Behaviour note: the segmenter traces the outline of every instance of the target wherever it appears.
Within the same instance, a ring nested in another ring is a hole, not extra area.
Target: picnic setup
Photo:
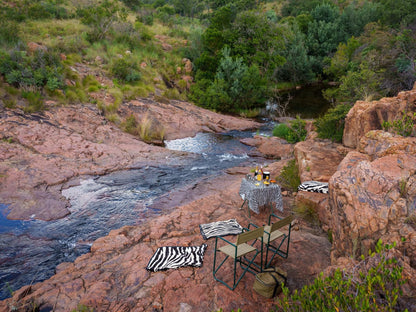
[[[214,280],[222,284],[230,290],[234,290],[247,273],[254,274],[255,278],[253,286],[254,291],[263,296],[269,298],[277,296],[281,291],[281,285],[286,283],[286,273],[280,268],[272,265],[277,256],[285,260],[289,255],[290,236],[292,227],[293,215],[283,216],[283,200],[280,186],[274,180],[270,179],[270,173],[256,167],[254,174],[248,174],[242,178],[239,193],[242,203],[240,207],[236,207],[236,213],[246,214],[250,221],[247,225],[240,225],[236,218],[225,220],[221,220],[199,225],[199,230],[203,241],[215,240],[214,247],[212,272]],[[207,243],[202,243],[198,246],[162,246],[157,249],[149,261],[146,270],[153,272],[170,269],[175,269],[187,266],[202,267],[205,253],[208,247]],[[252,213],[258,214],[261,212],[266,213],[267,217],[261,225],[252,221]]]
[[[222,284],[230,290],[234,290],[247,273],[255,275],[253,290],[266,298],[272,298],[278,295],[282,290],[282,285],[287,283],[287,273],[276,265],[276,258],[284,259],[288,258],[292,226],[294,219],[292,213],[284,214],[283,200],[280,186],[270,178],[270,173],[256,167],[254,174],[247,174],[242,178],[238,194],[242,201],[241,207],[236,207],[236,213],[242,213],[247,215],[250,222],[243,227],[236,218],[216,221],[199,225],[199,230],[203,241],[215,240],[212,272],[214,280]],[[208,247],[207,243],[203,243],[199,246],[163,246],[158,248],[149,261],[146,269],[152,272],[189,266],[194,267],[202,267],[205,253]],[[328,183],[315,181],[307,181],[299,185],[298,191],[302,191],[322,193],[328,193]],[[252,221],[252,213],[268,215],[262,224],[257,224]]]

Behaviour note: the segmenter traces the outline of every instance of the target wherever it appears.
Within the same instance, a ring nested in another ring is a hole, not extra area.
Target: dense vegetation
[[[301,291],[296,291],[290,295],[286,287],[283,288],[284,296],[279,301],[279,311],[378,311],[408,311],[400,301],[399,296],[402,292],[401,287],[405,282],[405,278],[402,273],[403,269],[397,258],[392,255],[391,250],[396,244],[384,245],[379,239],[374,252],[370,251],[368,257],[362,256],[361,260],[350,273],[346,270],[342,271],[338,269],[330,275],[324,278],[322,273],[311,285],[304,286]]]
[[[416,0],[341,0],[315,0],[311,1],[289,0],[262,1],[246,0],[225,1],[221,0],[190,1],[168,0],[118,0],[86,1],[64,0],[16,0],[0,2],[0,74],[7,85],[2,84],[0,98],[7,107],[13,107],[24,98],[28,112],[40,109],[38,98],[52,97],[63,103],[94,101],[89,94],[108,87],[88,79],[86,84],[71,68],[76,62],[84,62],[105,72],[114,82],[114,88],[108,90],[116,99],[115,106],[104,111],[111,116],[123,100],[152,93],[165,98],[192,100],[198,105],[222,112],[249,114],[276,100],[278,93],[282,88],[319,81],[335,81],[337,86],[325,91],[325,97],[335,104],[352,104],[359,99],[372,99],[395,95],[398,91],[410,89],[415,82],[416,34]],[[189,84],[180,69],[184,56],[191,61],[193,84]],[[41,49],[31,50],[27,45],[31,42],[41,43]]]

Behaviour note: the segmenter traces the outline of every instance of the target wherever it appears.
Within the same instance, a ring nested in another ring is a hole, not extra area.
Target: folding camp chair
[[[266,245],[266,257],[265,261],[266,265],[265,268],[269,267],[272,261],[276,254],[284,258],[288,258],[289,251],[290,237],[293,218],[291,214],[290,216],[284,218],[280,217],[275,214],[271,214],[269,217],[268,225],[264,226],[264,232],[263,241]],[[268,258],[269,250],[272,254],[271,258],[268,262]],[[276,218],[279,220],[271,224],[272,219],[272,218]],[[283,228],[288,225],[288,229],[284,232]]]
[[[220,282],[232,290],[234,290],[245,274],[248,272],[255,274],[262,271],[263,264],[262,263],[264,227],[258,227],[258,228],[241,233],[237,237],[236,243],[232,243],[221,236],[216,236],[214,257],[213,272],[214,279]],[[232,283],[224,281],[224,278],[217,277],[218,272],[228,258],[233,259],[233,274]],[[217,258],[221,254],[225,254],[225,259],[216,267]],[[240,263],[240,266],[243,271],[238,277],[237,268],[237,263]],[[254,245],[257,240],[261,240],[260,249],[257,249]],[[227,244],[218,248],[218,240],[224,241]],[[254,263],[256,258],[260,253],[260,265]]]

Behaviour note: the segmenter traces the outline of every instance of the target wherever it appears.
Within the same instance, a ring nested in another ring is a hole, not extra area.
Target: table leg
[[[247,202],[248,215],[250,219],[251,218],[250,213],[250,208],[247,200],[246,198],[240,208],[240,210],[243,209],[244,204]]]

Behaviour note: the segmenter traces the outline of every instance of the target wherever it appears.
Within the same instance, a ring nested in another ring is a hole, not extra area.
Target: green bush
[[[134,115],[131,115],[126,118],[126,119],[121,125],[124,131],[133,135],[138,135],[138,123]]]
[[[127,58],[120,58],[115,60],[111,66],[110,70],[113,75],[118,79],[119,79],[124,82],[133,82],[138,81],[141,79],[141,75],[137,64],[133,59]]]
[[[274,136],[287,140],[287,139],[289,136],[290,129],[288,125],[283,123],[277,124],[274,128],[272,133],[273,135]]]
[[[222,57],[215,77],[213,81],[200,79],[196,85],[191,88],[192,93],[191,98],[199,105],[216,111],[238,113],[238,111],[246,109],[254,109],[262,107],[265,102],[265,94],[267,94],[265,80],[261,75],[258,67],[254,65],[249,66],[245,64],[242,58],[234,58],[230,56],[230,49],[226,47],[222,51]]]
[[[122,22],[115,24],[113,27],[113,33],[112,37],[114,42],[126,45],[132,50],[135,48],[139,47],[141,42],[141,36],[140,32],[136,30],[134,26],[131,23],[127,22]]]
[[[412,136],[414,136],[415,132],[414,127],[415,127],[416,113],[414,113],[410,117],[405,111],[402,113],[402,117],[395,120],[393,122],[383,121],[382,126],[385,131],[387,131],[392,132],[405,137]]]
[[[0,13],[1,17],[5,20],[10,20],[18,22],[21,22],[27,19],[37,20],[42,19],[64,19],[70,17],[69,13],[67,11],[64,6],[59,5],[56,1],[41,1],[14,1],[12,6],[7,3],[7,1],[3,1],[0,4]]]
[[[342,142],[345,120],[346,116],[351,108],[351,106],[346,104],[342,104],[328,110],[326,114],[322,117],[318,118],[314,123],[316,127],[319,138],[330,139],[335,142]]]
[[[108,33],[117,22],[122,22],[126,21],[127,17],[127,12],[123,6],[117,1],[113,0],[104,0],[98,4],[100,5],[91,5],[87,7],[79,7],[77,10],[77,14],[80,18],[82,23],[91,27],[91,28],[87,35],[88,39],[91,43],[104,39]]]
[[[19,40],[19,38],[17,34],[19,33],[19,25],[17,22],[13,21],[6,20],[2,20],[0,23],[0,44],[3,46],[13,45],[17,43]]]
[[[52,91],[64,87],[64,82],[63,67],[58,56],[53,53],[39,49],[34,52],[33,55],[28,55],[24,49],[18,47],[8,52],[0,51],[0,73],[4,75],[8,83],[16,87],[34,87],[38,89],[45,87]]]
[[[44,110],[44,103],[40,93],[38,92],[27,92],[23,91],[22,93],[22,97],[26,99],[28,103],[28,105],[23,108],[24,112],[27,113],[32,113]]]
[[[67,10],[63,7],[56,4],[50,1],[42,1],[38,2],[35,2],[25,6],[26,14],[31,19],[50,19],[54,18],[59,19],[64,19],[69,17]]]
[[[293,144],[305,140],[307,134],[307,130],[305,129],[306,123],[304,120],[302,120],[298,115],[297,118],[289,122],[289,125],[283,124],[278,124],[273,130],[273,135],[284,139],[288,142]]]
[[[290,296],[288,288],[283,287],[283,298],[278,299],[278,311],[365,311],[404,311],[398,304],[398,298],[401,293],[400,286],[404,284],[405,280],[402,274],[403,268],[397,260],[389,255],[389,250],[393,248],[396,244],[388,245],[383,245],[380,239],[375,248],[375,252],[370,252],[368,257],[361,256],[361,262],[355,266],[355,272],[351,273],[347,273],[338,269],[330,276],[324,278],[322,273],[318,278],[316,278],[313,284],[304,286],[301,291],[295,290]]]
[[[294,160],[290,160],[287,164],[282,170],[280,174],[276,179],[276,180],[282,187],[287,189],[293,192],[296,192],[298,187],[301,183],[299,175],[299,170],[297,166],[295,158]]]

